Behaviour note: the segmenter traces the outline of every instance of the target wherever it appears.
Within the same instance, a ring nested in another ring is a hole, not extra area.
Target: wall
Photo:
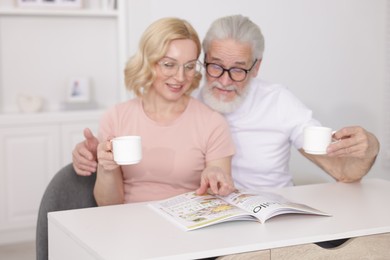
[[[102,13],[98,6],[85,6],[85,10],[73,10],[57,8],[51,9],[15,8],[12,1],[0,0],[0,113],[15,113],[19,112],[17,101],[19,95],[23,94],[39,96],[44,99],[43,111],[49,111],[66,110],[64,103],[69,95],[70,79],[76,77],[87,77],[91,88],[90,95],[91,101],[101,107],[107,107],[117,102],[119,97],[119,74],[122,75],[118,65],[119,56],[118,51],[118,18],[117,14]],[[97,15],[92,15],[94,10]]]
[[[384,143],[390,139],[384,135],[390,131],[386,128],[387,116],[385,99],[388,95],[388,77],[386,69],[387,13],[387,0],[329,0],[325,1],[317,0],[275,0],[271,1],[261,0],[212,0],[185,1],[177,0],[132,0],[129,4],[129,54],[134,53],[140,36],[147,25],[158,18],[166,16],[177,16],[189,20],[203,37],[210,23],[219,16],[239,13],[249,17],[261,27],[266,39],[266,49],[260,76],[267,80],[285,84],[306,104],[313,110],[314,114],[322,123],[335,129],[350,125],[361,125],[377,135],[382,143],[382,149],[378,159],[369,176],[390,179],[387,173],[390,158],[384,156],[389,148]],[[316,167],[293,151],[291,167],[299,183],[306,183],[331,180]]]

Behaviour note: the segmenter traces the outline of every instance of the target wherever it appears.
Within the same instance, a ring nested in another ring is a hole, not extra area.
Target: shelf
[[[123,100],[122,95],[125,90],[121,72],[127,58],[126,15],[127,1],[121,0],[116,0],[117,5],[116,9],[103,8],[100,1],[91,2],[83,8],[39,8],[15,7],[10,4],[6,5],[0,0],[0,108],[0,129],[9,124],[34,124],[53,121],[58,122],[72,120],[79,113],[85,120],[89,114],[100,113],[102,109]],[[73,108],[64,109],[63,103],[66,97],[69,83],[69,79],[74,77],[89,77],[91,87],[91,101],[96,103],[98,107],[87,107],[91,111]],[[26,114],[18,113],[17,96],[23,93],[42,97],[44,101],[43,112]]]
[[[67,10],[49,9],[30,9],[2,8],[0,11],[0,16],[42,16],[65,17],[112,17],[114,18],[118,16],[118,10],[109,10],[105,11],[97,9],[71,9]]]
[[[85,110],[63,111],[42,112],[36,113],[0,113],[0,127],[7,127],[17,125],[30,125],[46,123],[62,123],[69,122],[90,120],[94,120],[98,121],[105,110],[103,109],[98,109],[94,110]]]

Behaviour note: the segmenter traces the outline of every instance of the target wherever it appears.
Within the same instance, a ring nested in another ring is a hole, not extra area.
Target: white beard
[[[249,84],[242,89],[240,93],[236,86],[232,85],[224,87],[218,82],[216,81],[208,85],[207,83],[202,89],[202,98],[204,103],[213,109],[223,114],[231,113],[238,109],[245,99],[248,93],[249,88]],[[221,98],[217,98],[213,95],[212,91],[215,86],[221,89],[232,90],[236,91],[236,97],[231,101],[225,101],[225,98],[222,96]]]

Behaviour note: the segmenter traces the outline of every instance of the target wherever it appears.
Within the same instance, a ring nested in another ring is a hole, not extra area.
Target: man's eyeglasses
[[[192,61],[185,64],[180,64],[174,61],[168,60],[162,60],[158,62],[158,63],[161,69],[161,71],[164,75],[168,77],[176,75],[180,67],[183,67],[183,70],[186,77],[193,77],[198,73],[200,73],[202,66],[202,64],[198,61]]]
[[[226,72],[228,72],[228,74],[232,81],[239,82],[246,80],[247,75],[253,68],[257,61],[257,59],[256,58],[254,62],[252,65],[249,69],[245,69],[236,67],[232,67],[228,69],[225,68],[215,63],[209,63],[205,61],[205,65],[206,71],[208,75],[214,78],[219,78]]]

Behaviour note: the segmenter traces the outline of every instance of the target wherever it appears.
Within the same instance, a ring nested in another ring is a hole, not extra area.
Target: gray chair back
[[[96,207],[97,205],[93,195],[93,191],[96,178],[96,174],[92,174],[91,176],[80,176],[76,174],[72,164],[69,164],[64,167],[52,178],[45,191],[40,204],[36,230],[36,252],[37,260],[48,260],[48,220],[47,215],[49,212],[84,208],[92,207]]]

